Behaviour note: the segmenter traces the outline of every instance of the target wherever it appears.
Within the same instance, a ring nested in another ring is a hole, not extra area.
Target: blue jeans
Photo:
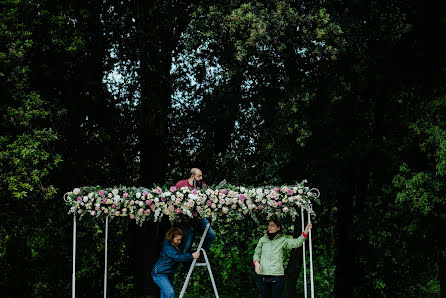
[[[175,292],[173,286],[173,275],[159,274],[152,274],[153,281],[160,287],[160,297],[162,298],[166,297],[167,298],[174,298],[175,296]]]
[[[202,234],[206,228],[206,227],[209,222],[207,219],[200,219],[197,223],[193,224],[185,224],[179,225],[183,232],[183,236],[182,240],[183,244],[183,253],[191,253],[191,249],[193,241],[194,235],[197,234],[201,237]],[[216,237],[216,235],[211,226],[209,228],[204,241],[202,247],[206,252],[209,252],[211,246]],[[187,273],[191,264],[192,263],[184,263],[183,269],[183,273]]]

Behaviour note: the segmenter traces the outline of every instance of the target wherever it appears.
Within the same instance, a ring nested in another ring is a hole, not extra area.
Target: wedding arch
[[[104,297],[106,297],[107,289],[108,224],[114,217],[126,217],[140,225],[146,221],[151,222],[159,222],[164,217],[168,217],[171,222],[196,218],[207,218],[213,221],[224,220],[228,218],[239,219],[250,217],[257,222],[273,216],[295,222],[300,218],[303,232],[306,218],[307,222],[311,222],[311,216],[314,216],[313,205],[318,200],[320,193],[318,189],[306,186],[307,180],[295,185],[271,186],[253,188],[244,186],[222,185],[213,188],[199,189],[168,187],[119,187],[105,188],[98,186],[87,186],[76,188],[64,194],[64,200],[69,208],[68,213],[73,215],[73,261],[72,284],[72,297],[75,297],[76,265],[76,230],[77,218],[81,219],[86,216],[97,218],[105,218],[104,281]],[[314,297],[313,267],[312,254],[311,229],[308,237],[309,237],[310,280],[311,297]],[[304,289],[305,298],[307,296],[307,290],[305,248],[305,241],[303,245]]]

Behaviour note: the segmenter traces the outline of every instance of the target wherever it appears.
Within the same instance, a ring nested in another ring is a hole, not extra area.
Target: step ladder
[[[209,261],[207,255],[205,251],[202,247],[203,243],[209,229],[210,225],[209,223],[208,223],[202,235],[197,251],[200,251],[202,255],[203,254],[205,261],[205,263],[197,263],[197,259],[193,259],[192,263],[188,272],[185,282],[183,286],[179,298],[184,298],[183,297],[185,293],[193,271],[196,265],[198,267],[203,266],[207,266],[207,267],[214,291],[216,297],[219,298],[218,292],[216,286],[213,276]]]

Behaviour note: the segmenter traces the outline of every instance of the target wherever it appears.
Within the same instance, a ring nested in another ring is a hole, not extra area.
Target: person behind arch
[[[197,258],[201,255],[198,251],[193,253],[182,253],[177,246],[182,242],[183,233],[181,229],[177,227],[171,227],[168,231],[162,245],[160,256],[152,270],[151,274],[154,282],[160,287],[160,297],[174,297],[175,295],[173,284],[175,272],[180,262],[190,262],[193,258]]]
[[[253,260],[255,268],[255,272],[259,275],[258,284],[262,298],[281,298],[283,293],[285,280],[283,264],[283,250],[301,247],[313,225],[310,223],[307,225],[302,235],[297,238],[290,238],[283,235],[283,230],[281,222],[277,219],[271,219],[269,222],[268,228],[264,236],[259,239],[253,256]]]
[[[193,241],[195,235],[200,235],[205,231],[206,227],[209,222],[207,219],[199,219],[193,218],[188,221],[181,222],[177,225],[183,230],[184,237],[183,246],[183,253],[190,253]],[[179,189],[182,187],[188,187],[193,189],[198,188],[205,188],[206,184],[203,180],[203,176],[202,171],[198,168],[191,168],[188,179],[181,180],[176,183],[175,188]],[[208,254],[212,244],[216,238],[216,235],[211,226],[209,228],[204,241],[202,247]],[[183,265],[183,274],[186,279],[186,277],[191,265],[191,262],[188,262]],[[204,262],[204,258],[202,257],[198,260],[199,264]]]

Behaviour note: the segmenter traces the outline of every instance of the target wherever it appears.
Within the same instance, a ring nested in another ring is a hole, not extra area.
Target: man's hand
[[[192,253],[193,258],[196,259],[200,256],[200,252],[199,251],[195,251],[197,252]]]
[[[311,228],[312,230],[312,225],[310,222],[306,227],[304,231],[305,234],[308,235],[310,230]]]
[[[259,273],[262,269],[262,268],[259,262],[257,262],[259,261],[255,262],[255,271],[258,275]]]

